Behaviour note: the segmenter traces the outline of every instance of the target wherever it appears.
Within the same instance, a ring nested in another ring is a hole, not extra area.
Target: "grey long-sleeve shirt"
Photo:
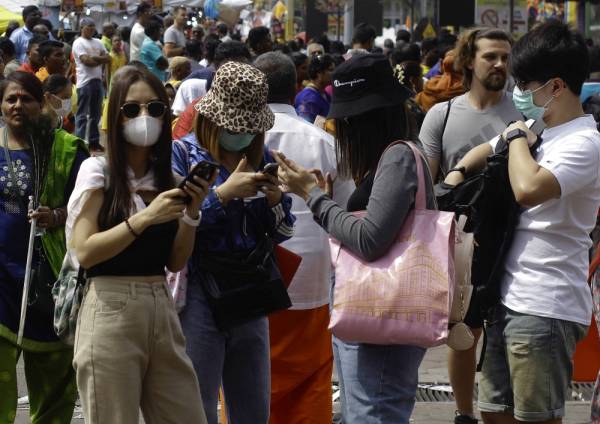
[[[373,186],[364,217],[359,218],[342,208],[317,187],[310,192],[307,202],[317,221],[330,235],[340,241],[344,246],[364,260],[373,261],[384,255],[395,240],[408,214],[414,207],[418,180],[415,160],[411,149],[403,143],[392,147],[386,152],[381,160],[375,176]],[[431,179],[425,162],[422,161],[425,173],[427,209],[435,209],[435,202]]]

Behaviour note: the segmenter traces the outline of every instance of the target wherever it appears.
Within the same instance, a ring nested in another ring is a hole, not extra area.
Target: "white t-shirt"
[[[595,121],[589,114],[556,127],[546,129],[542,134],[543,142],[537,150],[536,161],[555,176],[561,188],[561,197],[525,210],[521,213],[512,244],[508,252],[502,284],[502,301],[505,306],[517,312],[533,315],[558,319],[589,325],[592,311],[592,301],[587,279],[589,264],[588,251],[592,243],[589,235],[594,227],[600,203],[600,134],[597,130]]]
[[[181,115],[193,100],[205,95],[207,91],[206,88],[207,81],[205,80],[192,78],[194,79],[189,79],[182,82],[177,90],[175,98],[172,107],[173,115]]]
[[[142,45],[145,38],[145,29],[140,23],[136,22],[133,26],[130,35],[130,60],[135,60],[140,61],[140,54]]]
[[[103,65],[95,66],[85,66],[81,60],[82,55],[94,56],[107,55],[108,53],[100,40],[95,38],[89,39],[82,37],[78,37],[74,42],[72,48],[72,52],[75,60],[77,81],[77,88],[80,88],[84,86],[93,79],[102,79]]]
[[[281,245],[301,256],[303,260],[288,289],[288,293],[293,305],[290,309],[302,310],[320,307],[328,303],[331,280],[331,262],[327,233],[314,221],[312,213],[304,200],[292,193],[292,212],[296,217],[294,236]],[[297,116],[294,106],[282,104],[268,104],[275,115],[275,122],[273,128],[265,133],[265,146],[272,150],[280,151],[303,167],[321,169],[324,174],[331,173],[334,178],[337,174],[334,142],[332,136]],[[341,205],[346,205],[348,198],[355,189],[355,183],[338,179],[334,183],[334,200]]]

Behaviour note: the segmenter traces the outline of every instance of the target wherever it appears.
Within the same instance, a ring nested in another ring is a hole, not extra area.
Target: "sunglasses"
[[[136,117],[140,115],[142,107],[145,107],[149,116],[156,118],[162,117],[166,113],[167,107],[163,102],[159,101],[152,101],[147,103],[143,103],[127,102],[121,106],[121,110],[124,116],[131,119]]]

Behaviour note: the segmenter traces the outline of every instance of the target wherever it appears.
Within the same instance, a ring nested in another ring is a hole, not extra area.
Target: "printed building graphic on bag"
[[[448,279],[448,273],[437,258],[432,255],[425,243],[415,242],[387,268],[379,268],[371,267],[371,273],[360,275],[349,269],[343,271],[348,274],[343,279],[345,283],[335,286],[334,310],[380,318],[424,323],[439,319],[439,315],[447,315],[449,306],[448,293],[449,288]]]

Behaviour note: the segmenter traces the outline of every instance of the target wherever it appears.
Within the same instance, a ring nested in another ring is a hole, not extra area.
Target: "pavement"
[[[448,383],[448,374],[446,368],[446,345],[428,350],[419,370],[419,383],[421,388],[428,388],[434,385],[436,390],[451,395],[451,389]],[[417,401],[410,423],[419,424],[431,424],[452,423],[455,407],[453,402],[427,402]],[[573,401],[567,402],[566,411],[566,416],[563,420],[563,424],[589,424],[590,404],[589,399],[582,401]],[[21,360],[18,365],[19,389],[19,396],[26,396],[27,391],[24,379],[23,365]],[[29,423],[27,404],[22,404],[18,410],[16,424],[24,424]],[[77,407],[71,424],[81,424],[85,421],[81,418],[81,409]],[[339,404],[334,401],[334,412],[339,412]]]

